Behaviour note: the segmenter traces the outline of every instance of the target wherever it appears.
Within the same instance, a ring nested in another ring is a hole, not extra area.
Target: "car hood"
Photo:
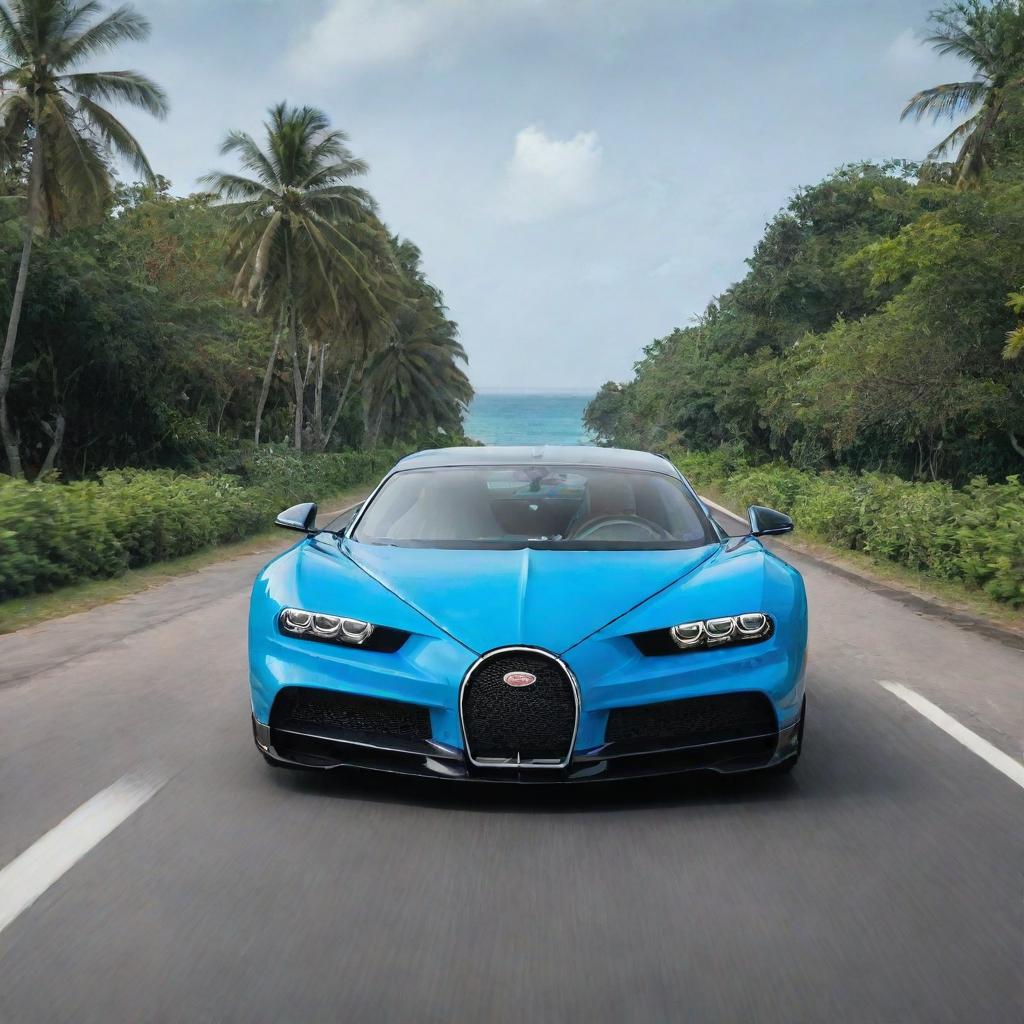
[[[341,551],[379,583],[476,653],[511,645],[537,646],[559,654],[693,571],[720,550],[720,544],[670,551],[566,551],[526,549],[508,550],[445,550],[372,545],[346,541]]]

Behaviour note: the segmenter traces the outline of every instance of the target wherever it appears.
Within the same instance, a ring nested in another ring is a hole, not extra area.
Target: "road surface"
[[[1024,652],[859,586],[797,556],[791,559],[805,574],[812,610],[807,738],[803,760],[790,779],[687,778],[553,790],[472,787],[353,774],[316,777],[270,770],[256,754],[249,731],[244,628],[248,587],[264,556],[229,561],[105,607],[0,638],[0,1022],[21,1022],[600,1021],[1019,1022],[1022,1018],[1022,783],[1013,773],[1022,734]]]

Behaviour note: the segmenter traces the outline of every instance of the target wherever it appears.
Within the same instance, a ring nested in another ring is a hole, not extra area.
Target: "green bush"
[[[980,478],[961,490],[946,483],[921,483],[879,473],[812,473],[776,462],[753,467],[730,448],[707,453],[675,452],[674,461],[697,486],[714,486],[726,502],[739,509],[751,504],[765,504],[794,516],[798,529],[818,539],[916,569],[937,578],[958,581],[981,588],[989,597],[1015,605],[1024,605],[1024,486],[1018,476],[1008,477],[1005,483],[991,484]]]
[[[1009,476],[1004,484],[991,485],[977,478],[965,489],[963,509],[955,528],[959,567],[963,576],[981,586],[990,597],[1016,605],[1024,604],[1024,489],[1019,476]]]
[[[747,470],[749,465],[740,447],[723,446],[711,451],[678,451],[672,454],[674,461],[691,482],[698,486],[717,483],[733,475]]]
[[[266,528],[280,509],[300,501],[326,497],[359,485],[373,483],[402,453],[384,450],[305,455],[262,449],[248,452],[232,474],[181,475],[168,470],[128,470],[104,472],[97,480],[69,483],[27,483],[0,476],[0,600],[48,590],[79,581],[118,575],[127,569],[189,554],[211,545],[238,540]]]

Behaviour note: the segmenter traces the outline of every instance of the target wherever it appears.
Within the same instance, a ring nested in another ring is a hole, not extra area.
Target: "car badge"
[[[532,685],[536,682],[536,676],[531,673],[523,671],[513,671],[505,674],[503,680],[507,685],[517,688],[526,687]]]

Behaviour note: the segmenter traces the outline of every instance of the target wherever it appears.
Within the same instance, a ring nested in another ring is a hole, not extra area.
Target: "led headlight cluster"
[[[670,629],[671,639],[680,650],[691,650],[715,647],[733,643],[754,641],[766,638],[771,633],[773,626],[771,618],[762,612],[751,612],[733,616],[727,616],[686,623],[675,626]]]
[[[363,645],[374,631],[374,625],[362,620],[346,617],[312,612],[294,608],[286,608],[281,611],[278,619],[280,628],[285,634],[305,639],[357,646]]]

